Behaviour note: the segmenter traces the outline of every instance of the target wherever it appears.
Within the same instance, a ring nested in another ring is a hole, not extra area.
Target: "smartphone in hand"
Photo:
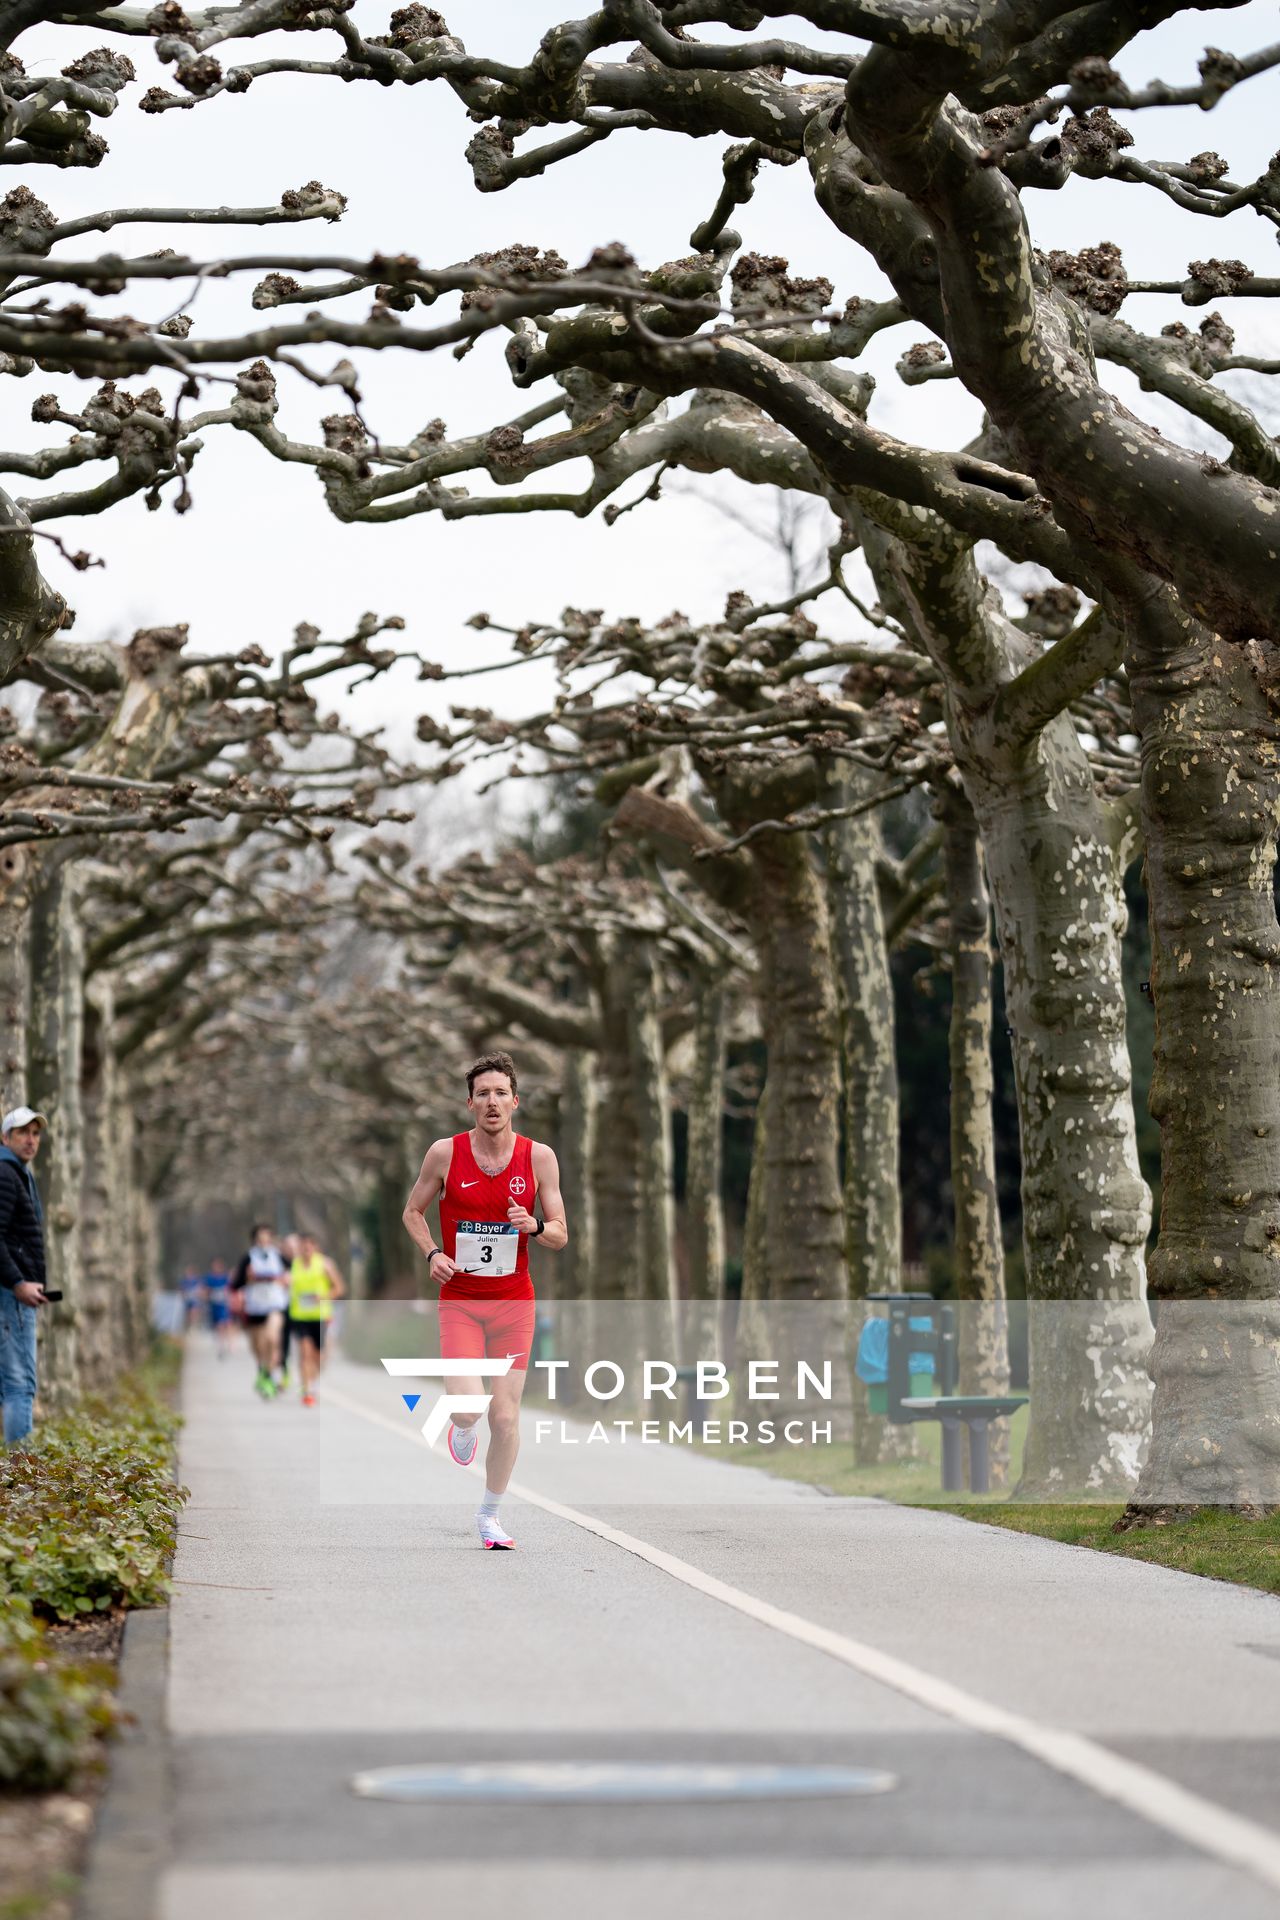
[[[45,1303],[54,1303],[62,1301],[64,1296],[62,1290],[53,1290],[45,1289],[43,1299]]]

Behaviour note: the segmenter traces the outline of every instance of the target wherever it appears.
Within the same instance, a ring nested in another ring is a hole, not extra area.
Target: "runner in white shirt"
[[[278,1390],[282,1334],[289,1296],[286,1262],[269,1225],[255,1226],[251,1246],[242,1259],[231,1281],[232,1290],[243,1291],[244,1318],[257,1364],[255,1388],[264,1398],[272,1398]]]

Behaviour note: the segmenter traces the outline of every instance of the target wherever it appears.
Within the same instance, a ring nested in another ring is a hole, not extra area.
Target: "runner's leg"
[[[486,1352],[490,1357],[511,1359],[510,1372],[494,1380],[488,1413],[490,1440],[486,1455],[486,1493],[476,1517],[481,1541],[486,1548],[511,1548],[515,1543],[500,1522],[498,1505],[511,1477],[519,1447],[519,1411],[528,1366],[536,1317],[535,1301],[529,1298],[491,1302],[486,1310]]]
[[[282,1332],[284,1320],[284,1314],[278,1310],[268,1314],[264,1328],[267,1371],[273,1374],[279,1368]]]
[[[264,1356],[265,1352],[265,1317],[255,1315],[249,1326],[249,1334],[251,1350],[255,1363],[259,1380],[266,1371]]]
[[[439,1304],[440,1354],[445,1361],[457,1360],[462,1368],[468,1359],[482,1359],[485,1353],[485,1328],[472,1302],[451,1298],[443,1292]],[[458,1464],[469,1465],[475,1456],[479,1437],[473,1433],[480,1417],[477,1413],[460,1411],[454,1414],[448,1441],[450,1454]],[[479,1396],[486,1392],[483,1376],[468,1374],[461,1370],[455,1375],[446,1376],[444,1392],[451,1397],[460,1395]]]
[[[487,1494],[499,1497],[506,1489],[514,1469],[520,1441],[519,1420],[520,1404],[527,1372],[514,1366],[508,1374],[489,1383],[492,1397],[487,1414],[490,1436],[485,1463]]]
[[[320,1350],[317,1340],[313,1338],[310,1327],[295,1326],[293,1330],[295,1345],[301,1373],[304,1402],[309,1403],[314,1399],[314,1387],[319,1368]]]

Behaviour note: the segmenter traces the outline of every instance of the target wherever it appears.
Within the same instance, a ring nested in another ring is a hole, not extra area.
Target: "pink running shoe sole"
[[[456,1428],[451,1422],[447,1437],[447,1445],[450,1456],[458,1464],[466,1466],[474,1461],[478,1448],[478,1437],[475,1442],[470,1453],[464,1456],[460,1455],[455,1448],[454,1439]]]

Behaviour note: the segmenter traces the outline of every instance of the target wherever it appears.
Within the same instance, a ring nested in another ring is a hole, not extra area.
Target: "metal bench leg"
[[[943,1491],[959,1491],[963,1489],[963,1478],[961,1445],[962,1421],[944,1418],[941,1422],[942,1436],[941,1442],[942,1486]]]
[[[970,1421],[969,1426],[969,1445],[970,1489],[974,1494],[990,1491],[989,1470],[989,1421]]]

